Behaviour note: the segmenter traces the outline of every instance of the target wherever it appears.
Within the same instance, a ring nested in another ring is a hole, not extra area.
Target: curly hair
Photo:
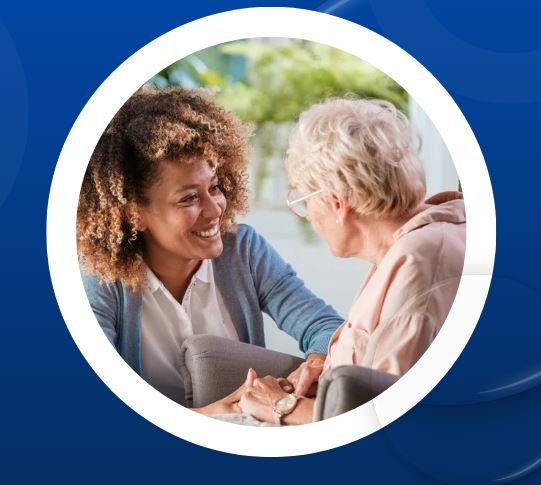
[[[304,185],[311,190],[322,189],[347,196],[352,206],[358,214],[385,218],[405,216],[423,200],[426,190],[425,176],[414,140],[415,131],[404,114],[387,101],[374,99],[339,99],[335,98],[311,107],[301,115],[298,123],[291,134],[286,163],[290,183],[295,186]]]
[[[91,157],[82,185],[77,214],[77,247],[80,261],[86,272],[98,275],[101,281],[111,282],[120,279],[134,291],[139,290],[145,281],[144,248],[143,236],[138,232],[139,217],[137,208],[149,204],[145,191],[159,179],[159,165],[164,160],[189,163],[196,159],[205,159],[216,173],[228,204],[221,220],[220,229],[222,233],[233,228],[237,216],[246,213],[248,204],[247,158],[249,127],[240,122],[232,113],[215,103],[206,90],[175,88],[159,89],[145,86],[131,96],[115,116],[101,137]]]

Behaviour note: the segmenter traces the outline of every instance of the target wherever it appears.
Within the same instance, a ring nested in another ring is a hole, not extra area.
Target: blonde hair
[[[423,200],[426,190],[425,175],[419,159],[409,122],[406,116],[387,101],[362,99],[333,99],[311,107],[302,114],[290,137],[286,166],[290,183],[296,187],[303,186],[309,190],[321,190],[345,196],[357,214],[388,218],[405,216]]]

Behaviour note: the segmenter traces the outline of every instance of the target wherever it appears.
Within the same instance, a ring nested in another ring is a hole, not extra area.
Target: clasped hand
[[[237,389],[227,396],[215,402],[200,408],[193,408],[193,411],[207,415],[211,415],[237,413],[245,412],[262,421],[273,422],[272,410],[275,402],[279,399],[288,394],[282,388],[280,382],[284,385],[288,385],[284,379],[279,380],[271,376],[258,378],[254,370],[250,368],[245,382]]]
[[[318,354],[311,354],[302,364],[285,379],[269,376],[258,378],[256,373],[252,368],[248,372],[246,380],[237,390],[220,400],[201,408],[193,408],[194,411],[207,415],[236,413],[245,412],[262,421],[274,422],[273,410],[276,402],[283,397],[294,391],[297,396],[315,396],[317,388],[317,383],[323,369],[324,355]]]

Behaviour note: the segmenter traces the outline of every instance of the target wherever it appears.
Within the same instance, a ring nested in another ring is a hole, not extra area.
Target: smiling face
[[[226,200],[216,177],[206,161],[195,160],[191,163],[181,163],[174,161],[160,162],[158,180],[146,191],[145,196],[150,201],[147,205],[140,207],[140,230],[144,233],[145,251],[145,259],[150,266],[176,263],[191,266],[196,265],[200,260],[217,258],[222,252],[223,248],[220,230],[220,219],[226,207]]]

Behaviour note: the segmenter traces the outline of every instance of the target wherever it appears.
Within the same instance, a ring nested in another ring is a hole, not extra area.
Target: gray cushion
[[[208,335],[196,335],[187,339],[182,346],[179,364],[185,387],[187,407],[201,407],[216,401],[234,391],[244,382],[249,368],[252,367],[260,377],[270,375],[277,377],[285,377],[299,366],[303,360],[297,357],[248,344]]]
[[[358,366],[341,366],[328,370],[322,377],[319,383],[315,411],[315,417],[316,421],[339,415],[362,405],[371,400],[388,388],[398,380],[398,376],[393,375]]]
[[[271,375],[277,377],[286,377],[302,363],[302,359],[286,354],[243,343],[209,335],[196,335],[187,339],[182,347],[179,365],[183,377],[186,394],[186,406],[191,407],[201,407],[216,401],[237,389],[245,380],[248,370],[251,366],[259,376]],[[341,366],[329,370],[322,376],[318,388],[315,409],[315,417],[316,421],[335,416],[351,410],[371,400],[396,382],[397,376],[358,366]]]

